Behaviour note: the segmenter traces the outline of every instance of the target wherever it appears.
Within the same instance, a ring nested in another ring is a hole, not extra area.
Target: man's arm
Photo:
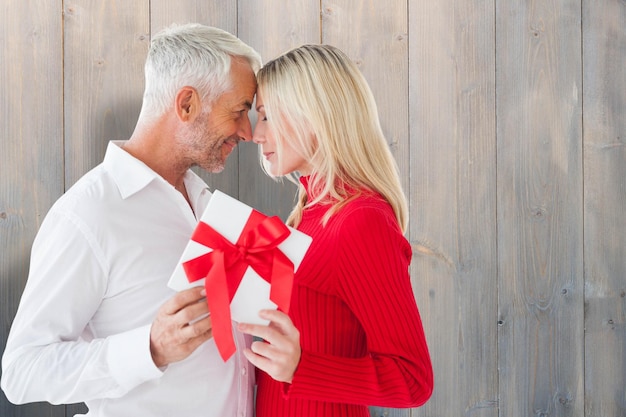
[[[100,305],[106,290],[108,267],[89,235],[87,228],[76,219],[51,211],[42,225],[33,246],[29,278],[10,332],[3,358],[2,388],[10,401],[16,403],[47,401],[54,404],[80,402],[96,398],[117,398],[144,381],[159,377],[162,373],[152,362],[149,349],[149,325],[105,338],[99,338],[91,333],[89,323]]]

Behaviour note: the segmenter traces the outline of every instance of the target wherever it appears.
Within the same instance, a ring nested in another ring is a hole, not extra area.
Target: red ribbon
[[[270,298],[283,312],[288,312],[294,273],[294,264],[277,246],[289,236],[290,231],[277,216],[267,217],[257,211],[253,210],[237,242],[233,244],[207,224],[200,222],[192,235],[191,239],[205,246],[212,248],[211,252],[183,263],[189,283],[204,278],[208,304],[211,314],[214,338],[221,356],[225,362],[233,355],[236,349],[232,333],[230,303],[234,296],[248,267],[252,268],[265,280],[271,284]]]

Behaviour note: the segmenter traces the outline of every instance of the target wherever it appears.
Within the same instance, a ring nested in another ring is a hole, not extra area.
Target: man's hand
[[[185,359],[203,343],[212,337],[212,325],[210,316],[198,319],[208,313],[208,307],[205,298],[204,287],[195,287],[178,293],[164,304],[160,308],[152,325],[150,333],[150,348],[153,360],[158,368]]]
[[[300,336],[299,332],[289,317],[285,313],[275,310],[261,310],[259,317],[270,321],[269,326],[239,323],[238,327],[239,331],[258,337],[265,341],[254,341],[249,349],[245,349],[244,354],[249,361],[258,368],[266,372],[273,378],[278,381],[291,383],[292,379],[301,357]]]

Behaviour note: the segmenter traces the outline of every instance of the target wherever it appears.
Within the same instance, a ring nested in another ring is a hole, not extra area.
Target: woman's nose
[[[261,144],[265,142],[265,140],[264,136],[262,132],[262,128],[260,128],[258,122],[254,129],[252,137],[252,141],[257,144]]]

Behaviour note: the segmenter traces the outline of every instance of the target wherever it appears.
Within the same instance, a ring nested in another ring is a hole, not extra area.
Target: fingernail
[[[200,294],[202,295],[200,296],[206,296],[206,290],[204,289],[202,289]]]

